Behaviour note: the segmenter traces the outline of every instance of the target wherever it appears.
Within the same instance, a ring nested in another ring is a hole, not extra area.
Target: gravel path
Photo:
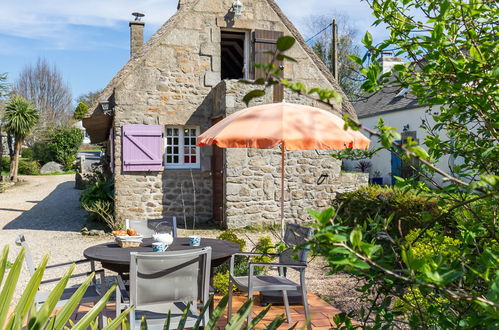
[[[35,264],[39,263],[44,254],[48,253],[50,257],[49,264],[53,264],[83,259],[82,251],[87,247],[110,240],[108,237],[84,237],[79,232],[85,220],[86,211],[80,208],[79,197],[81,191],[74,189],[74,175],[57,175],[55,176],[38,176],[20,177],[24,181],[0,194],[0,243],[2,247],[6,244],[10,246],[9,258],[12,262],[20,249],[14,243],[16,238],[20,233],[24,234],[29,245]],[[29,278],[27,270],[24,266],[17,288],[16,297],[19,297],[20,289],[25,286]],[[58,276],[62,275],[63,270],[47,273],[48,277]]]

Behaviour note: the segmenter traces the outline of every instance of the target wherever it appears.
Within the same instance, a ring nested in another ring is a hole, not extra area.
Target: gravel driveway
[[[53,176],[34,176],[20,177],[24,181],[0,194],[0,244],[2,248],[6,244],[10,246],[9,258],[12,262],[20,249],[14,243],[16,238],[20,233],[24,234],[29,245],[35,264],[39,263],[44,254],[48,253],[50,257],[49,264],[59,263],[83,259],[82,251],[87,247],[110,240],[108,237],[90,237],[82,236],[79,232],[85,221],[86,211],[80,208],[79,199],[81,191],[74,189],[74,175],[55,175]],[[24,266],[16,295],[18,297],[20,288],[26,284],[29,278],[27,270]],[[47,273],[47,275],[60,276],[64,271]]]

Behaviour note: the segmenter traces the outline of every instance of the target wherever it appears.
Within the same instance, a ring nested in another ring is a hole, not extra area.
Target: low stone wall
[[[280,222],[281,172],[281,148],[275,148],[271,150],[241,149],[228,149],[226,154],[227,162],[232,165],[226,169],[226,223],[229,228],[238,228],[250,225],[275,224]],[[355,190],[368,183],[368,175],[363,173],[346,173],[340,171],[341,161],[332,158],[327,151],[307,150],[309,151],[290,151],[286,153],[284,191],[284,217],[287,222],[308,222],[313,221],[306,210],[311,209],[323,209],[328,207],[335,198],[337,193]],[[327,175],[322,182],[321,175]]]

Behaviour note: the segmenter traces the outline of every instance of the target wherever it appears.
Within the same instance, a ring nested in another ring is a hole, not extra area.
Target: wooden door
[[[224,177],[225,173],[224,168],[224,149],[214,145],[212,145],[213,151],[211,167],[212,169],[212,173],[213,205],[212,203],[213,211],[213,218],[215,222],[221,226],[225,225],[224,198]],[[219,121],[223,119],[223,116],[212,120],[213,125]]]

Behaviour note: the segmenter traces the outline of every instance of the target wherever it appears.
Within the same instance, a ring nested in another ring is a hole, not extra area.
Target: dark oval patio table
[[[100,262],[103,268],[122,274],[129,272],[130,264],[130,252],[152,252],[152,243],[155,241],[151,238],[145,238],[139,247],[131,248],[120,248],[116,242],[105,243],[86,248],[83,253],[85,258]],[[173,242],[166,251],[174,251],[194,249],[211,246],[212,250],[211,260],[212,262],[212,268],[220,265],[228,259],[235,253],[240,252],[239,245],[233,242],[218,239],[202,238],[200,246],[196,247],[190,247],[188,238],[174,238]]]

